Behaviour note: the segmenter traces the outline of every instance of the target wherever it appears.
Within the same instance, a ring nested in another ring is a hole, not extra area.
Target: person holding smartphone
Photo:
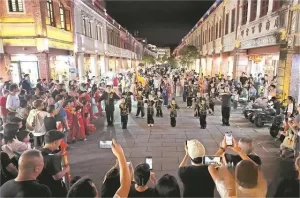
[[[203,159],[205,155],[205,149],[203,145],[198,140],[194,139],[192,140],[187,140],[185,148],[186,153],[184,158],[179,166],[178,174],[183,184],[184,189],[183,193],[183,197],[214,197],[214,193],[215,185],[213,180],[208,171],[208,166],[203,164]],[[186,165],[189,158],[191,159],[191,166]]]

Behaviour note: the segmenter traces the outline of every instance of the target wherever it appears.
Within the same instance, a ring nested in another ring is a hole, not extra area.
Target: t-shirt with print
[[[151,188],[150,187],[146,190],[142,192],[138,192],[135,188],[135,184],[132,184],[130,189],[128,197],[130,198],[131,197],[135,197],[139,198],[144,197],[153,197],[154,190]]]
[[[214,197],[214,194],[215,184],[208,170],[208,166],[204,165],[200,165],[202,166],[188,166],[179,168],[178,174],[183,184],[184,188],[183,197]]]
[[[36,180],[24,181],[19,181],[11,180],[7,182],[0,188],[0,197],[2,198],[21,197],[29,197],[27,198],[35,197],[41,197],[39,198],[46,197],[51,197],[51,193],[50,189],[46,186],[38,183]]]

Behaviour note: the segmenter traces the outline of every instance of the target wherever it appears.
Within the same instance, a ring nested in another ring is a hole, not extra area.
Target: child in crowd
[[[201,102],[202,98],[200,92],[199,93],[198,91],[197,96],[194,100],[195,104],[194,111],[194,116],[195,118],[199,118],[200,116],[200,110]]]
[[[126,99],[123,97],[122,96],[121,102],[119,106],[120,110],[120,114],[121,118],[122,129],[127,129],[128,118],[129,108],[126,102]]]
[[[163,117],[162,108],[163,100],[164,102],[162,95],[161,97],[161,92],[159,91],[158,90],[157,95],[155,99],[156,115],[156,117]]]
[[[132,102],[131,97],[133,94],[134,93],[130,92],[129,88],[126,88],[126,91],[122,93],[123,97],[125,98],[125,102],[129,110],[129,113],[131,113],[132,106]]]
[[[68,135],[68,144],[75,143],[76,136],[76,132],[74,130],[74,125],[73,127],[74,121],[73,123],[75,113],[74,104],[74,100],[73,98],[69,98],[65,103],[65,108],[64,106],[67,116],[67,120],[69,128]]]
[[[96,130],[96,128],[93,123],[92,125],[90,122],[90,115],[89,113],[85,113],[84,115],[86,122],[85,128],[86,132],[86,134],[90,134],[95,132]]]
[[[167,108],[170,109],[170,122],[172,127],[175,127],[176,125],[177,109],[180,109],[175,100],[175,98],[172,98],[172,101],[170,105],[169,104]]]
[[[148,126],[153,127],[154,121],[153,117],[154,113],[154,108],[155,102],[152,95],[150,94],[149,93],[148,100],[146,101],[147,105],[147,122]]]
[[[82,107],[80,106],[76,106],[75,111],[74,122],[73,127],[74,125],[74,131],[76,135],[76,139],[77,138],[82,141],[86,141],[85,126],[84,121],[82,115]]]
[[[208,106],[209,104],[209,110],[208,110],[211,115],[214,115],[214,108],[215,104],[213,100],[213,97],[211,96],[207,96]]]
[[[206,102],[206,99],[204,98],[200,98],[199,107],[199,112],[198,110],[199,116],[199,118],[201,129],[205,129],[206,127],[206,118],[207,114],[208,106]]]
[[[138,90],[138,93],[136,97],[137,103],[137,110],[136,117],[138,117],[141,111],[141,118],[144,118],[144,98],[142,94],[142,91],[140,90]]]

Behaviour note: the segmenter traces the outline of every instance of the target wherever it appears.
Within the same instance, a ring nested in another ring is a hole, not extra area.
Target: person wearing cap
[[[214,193],[215,185],[213,180],[208,170],[208,166],[203,164],[203,158],[205,155],[205,148],[198,140],[194,139],[192,140],[187,140],[185,148],[186,153],[184,158],[179,166],[178,174],[183,184],[184,188],[183,197],[214,197]],[[189,158],[191,159],[191,165],[187,167],[187,163]]]
[[[53,198],[54,197],[66,197],[67,193],[66,186],[64,182],[63,183],[63,178],[70,170],[69,164],[62,168],[62,157],[60,154],[56,154],[56,153],[60,146],[62,141],[63,140],[65,136],[62,132],[55,130],[51,130],[46,133],[44,137],[45,146],[41,149],[41,152],[44,158],[44,166],[43,170],[39,176],[38,177],[39,182],[49,187],[52,193]]]
[[[102,100],[105,100],[105,108],[107,120],[108,126],[113,126],[114,118],[114,106],[115,100],[119,100],[120,98],[116,93],[112,91],[111,86],[107,85],[107,89],[101,96],[99,100],[99,102],[100,104]]]

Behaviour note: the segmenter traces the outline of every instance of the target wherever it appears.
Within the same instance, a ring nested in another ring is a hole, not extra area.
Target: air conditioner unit
[[[0,41],[0,54],[4,53],[3,42],[1,38]]]

